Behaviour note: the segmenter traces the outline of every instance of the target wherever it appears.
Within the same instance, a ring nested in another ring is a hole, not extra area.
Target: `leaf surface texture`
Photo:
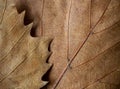
[[[51,46],[51,49],[53,52],[52,56],[51,56],[49,61],[54,64],[49,77],[50,79],[50,83],[47,87],[49,88],[47,89],[119,89],[120,83],[120,0],[35,0],[37,1],[31,0],[27,0],[26,2],[17,0],[20,2],[18,5],[19,8],[22,4],[26,5],[29,9],[26,9],[27,13],[31,14],[30,15],[26,14],[26,17],[33,18],[34,18],[34,24],[32,25],[36,26],[37,30],[36,31],[36,35],[40,36],[42,35],[52,37],[54,37],[54,39]]]

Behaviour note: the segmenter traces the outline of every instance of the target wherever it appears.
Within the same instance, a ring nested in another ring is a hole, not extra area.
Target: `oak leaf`
[[[27,25],[26,27],[23,23],[24,17],[24,11],[22,14],[18,14],[18,13],[14,4],[14,0],[0,0],[0,89],[38,89],[44,86],[47,82],[42,80],[43,75],[45,74],[50,67],[50,64],[46,63],[47,59],[50,55],[51,52],[48,51],[49,44],[51,40],[52,39],[44,38],[46,37],[40,38],[35,38],[30,36],[30,31],[32,27],[33,24]]]

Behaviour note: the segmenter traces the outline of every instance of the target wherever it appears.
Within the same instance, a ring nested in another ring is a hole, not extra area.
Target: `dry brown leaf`
[[[32,20],[34,17],[34,26],[38,28],[37,29],[36,34],[40,36],[42,35],[51,37],[55,37],[52,43],[51,49],[53,52],[52,56],[51,56],[49,61],[54,64],[49,77],[50,79],[50,84],[46,87],[49,87],[46,89],[119,89],[120,83],[120,0],[35,0],[37,1],[32,0],[28,0],[26,1],[22,0],[18,0],[20,4],[17,4],[18,8],[18,9],[22,11],[24,8],[20,9],[19,8],[22,6],[26,7],[27,13],[26,12],[26,17],[30,19],[30,13],[32,16]]]
[[[49,44],[51,40],[47,38],[34,38],[30,36],[30,31],[32,27],[32,24],[28,25],[29,26],[24,26],[23,22],[24,16],[24,11],[22,14],[18,14],[14,4],[14,1],[12,0],[0,0],[0,89],[38,89],[46,85],[47,81],[43,81],[42,78],[43,76],[47,71],[50,67],[50,64],[47,64],[46,61],[48,57],[49,57],[51,52],[48,51]]]

